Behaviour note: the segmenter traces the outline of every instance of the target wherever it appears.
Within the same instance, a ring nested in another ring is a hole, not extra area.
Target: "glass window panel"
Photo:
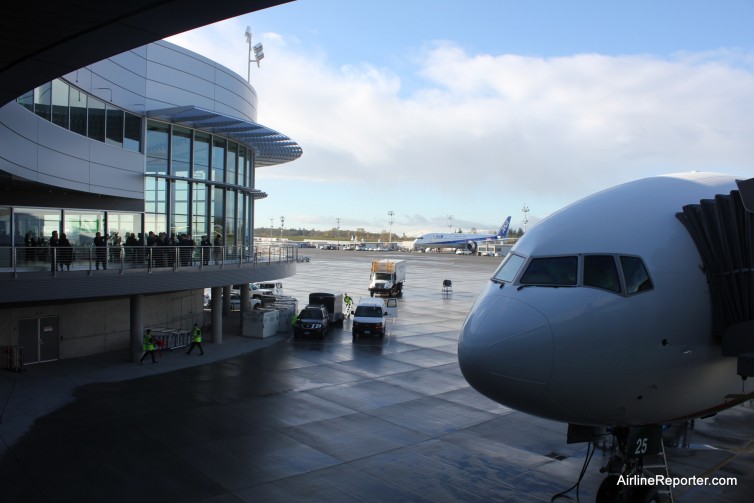
[[[194,139],[194,155],[193,178],[204,180],[208,179],[210,155],[210,136],[196,131]]]
[[[509,253],[503,261],[498,269],[494,274],[492,279],[497,281],[508,282],[512,282],[515,278],[524,262],[525,262],[525,258],[518,255],[512,254]]]
[[[104,233],[105,229],[104,222],[104,212],[66,211],[65,215],[63,231],[72,246],[77,247],[92,246],[96,232]]]
[[[90,96],[88,100],[88,137],[103,142],[105,141],[105,103],[95,98]]]
[[[589,255],[584,257],[584,277],[583,282],[584,286],[591,286],[615,292],[620,292],[621,288],[620,281],[615,263],[615,258],[611,255]]]
[[[48,258],[47,249],[49,239],[53,231],[60,231],[61,211],[42,208],[16,208],[13,215],[15,232],[20,242],[16,245],[24,248],[18,251],[17,260],[19,264],[31,264],[39,262],[46,262]]]
[[[11,248],[12,242],[11,238],[12,234],[11,227],[11,207],[0,207],[0,267],[8,267],[12,265]]]
[[[255,174],[254,163],[255,155],[253,150],[247,150],[247,172],[248,180],[247,187],[251,188],[255,188]]]
[[[520,280],[520,284],[538,285],[547,286],[575,286],[576,284],[578,269],[578,258],[575,256],[566,256],[564,257],[556,257],[536,258],[532,259]]]
[[[235,184],[237,183],[237,155],[238,145],[233,142],[229,142],[228,146],[226,168],[226,183]]]
[[[246,148],[242,146],[239,146],[238,159],[238,184],[244,187],[248,187],[247,171],[247,167]]]
[[[49,82],[34,89],[34,110],[37,115],[47,120],[51,120],[51,83]]]
[[[168,174],[169,133],[169,129],[167,125],[149,120],[147,127],[146,149],[147,157],[147,174]]]
[[[81,135],[87,136],[87,109],[88,99],[87,95],[74,87],[70,87],[69,96],[70,120],[70,130]]]
[[[225,244],[228,246],[235,245],[235,234],[236,196],[235,191],[228,190],[226,193],[226,210],[225,214],[226,218],[225,227],[226,231],[225,240]]]
[[[119,109],[113,108],[108,105],[106,112],[106,143],[122,147],[123,143],[124,127],[124,112]]]
[[[220,187],[213,187],[212,194],[213,199],[212,204],[213,232],[214,235],[220,235],[222,241],[224,234],[224,189]]]
[[[123,145],[126,149],[138,152],[142,151],[141,150],[142,122],[141,116],[125,112],[124,129],[124,141]]]
[[[30,91],[17,98],[17,102],[32,112],[34,111],[34,91]]]
[[[244,195],[241,191],[237,191],[236,218],[236,227],[235,234],[237,238],[237,244],[245,244],[244,236],[244,211],[245,207],[244,202]]]
[[[621,256],[620,260],[626,285],[628,295],[640,292],[653,289],[652,281],[642,260],[638,257]]]
[[[145,222],[150,222],[150,226],[145,224],[145,232],[152,231],[156,233],[163,232],[167,232],[167,185],[165,179],[153,177],[146,177],[145,182]]]
[[[141,213],[120,213],[108,212],[107,215],[108,232],[112,236],[116,234],[121,238],[124,245],[131,234],[138,240],[138,235],[142,232],[141,223]]]
[[[208,223],[207,214],[207,204],[208,186],[203,183],[194,183],[192,193],[192,230],[196,236],[207,235],[209,231],[207,223]]]
[[[148,234],[150,231],[157,235],[164,232],[167,232],[167,214],[145,214],[145,228],[148,229],[145,233],[148,240]]]
[[[226,143],[224,139],[220,138],[213,138],[212,159],[212,181],[224,182],[225,160],[225,154],[226,150],[225,145]]]
[[[189,200],[189,182],[181,180],[175,180],[171,182],[172,188],[171,193],[173,202],[171,214],[173,219],[171,227],[171,231],[177,235],[188,232]]]
[[[172,168],[171,173],[176,176],[183,177],[190,177],[191,147],[191,130],[179,127],[173,127],[171,156],[172,154]]]
[[[70,86],[59,79],[55,79],[52,83],[52,122],[57,125],[62,127],[68,129],[69,125],[69,102]]]

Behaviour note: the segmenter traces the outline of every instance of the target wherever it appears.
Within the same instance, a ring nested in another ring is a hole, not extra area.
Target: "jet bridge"
[[[737,181],[739,188],[728,195],[718,195],[713,199],[706,199],[697,204],[686,205],[677,216],[687,229],[695,243],[700,254],[709,286],[712,305],[712,334],[720,340],[723,356],[738,356],[738,373],[743,377],[754,376],[754,222],[752,211],[754,207],[754,185]]]

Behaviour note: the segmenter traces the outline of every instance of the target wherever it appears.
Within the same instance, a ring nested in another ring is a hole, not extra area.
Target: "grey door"
[[[36,318],[19,320],[19,345],[23,346],[24,354],[24,363],[29,364],[55,360],[59,359],[60,350],[58,317],[45,317],[43,318]]]

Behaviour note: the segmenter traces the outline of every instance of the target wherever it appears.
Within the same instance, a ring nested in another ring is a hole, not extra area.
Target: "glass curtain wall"
[[[250,195],[241,190],[236,190],[226,185],[250,186],[252,182],[253,151],[235,142],[184,127],[149,121],[146,130],[147,174],[145,188],[145,232],[181,234],[190,233],[197,243],[205,234],[213,243],[218,235],[224,246],[248,245],[251,241],[251,231],[248,219],[251,215],[252,199]]]

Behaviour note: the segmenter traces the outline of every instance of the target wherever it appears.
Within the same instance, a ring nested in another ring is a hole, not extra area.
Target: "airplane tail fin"
[[[508,216],[501,227],[496,237],[502,239],[506,237],[509,230],[510,223],[511,219],[511,216]]]

